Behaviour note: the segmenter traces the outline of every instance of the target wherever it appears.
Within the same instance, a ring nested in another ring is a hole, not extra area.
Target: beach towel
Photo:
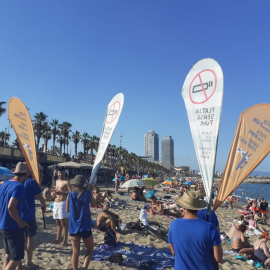
[[[136,245],[132,242],[128,243],[117,242],[116,247],[111,247],[106,245],[102,245],[95,249],[93,255],[93,260],[98,261],[109,260],[109,257],[114,254],[122,254],[125,258],[122,265],[129,267],[134,267],[138,269],[144,269],[161,270],[165,268],[172,267],[174,266],[174,258],[169,249],[157,249],[153,247],[149,247],[144,245]]]
[[[236,255],[235,258],[236,259],[240,260],[245,261],[249,264],[253,265],[258,268],[262,268],[264,267],[260,262],[251,260],[251,259],[246,258],[240,255]]]
[[[165,214],[155,214],[153,215],[159,216],[163,216],[173,219],[177,219],[177,217]],[[149,211],[145,211],[147,212],[147,214],[151,215],[153,214]]]

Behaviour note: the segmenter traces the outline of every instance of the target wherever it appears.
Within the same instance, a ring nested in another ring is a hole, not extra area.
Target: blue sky
[[[44,112],[50,120],[55,119],[72,123],[72,131],[87,132],[91,135],[100,136],[107,105],[115,94],[121,92],[125,95],[125,101],[122,113],[111,142],[118,147],[122,133],[122,146],[130,151],[143,156],[144,142],[144,133],[153,130],[159,134],[160,142],[164,136],[171,135],[175,143],[175,166],[185,165],[197,170],[198,166],[185,107],[181,94],[182,88],[186,75],[195,63],[204,58],[214,58],[220,65],[224,74],[224,93],[216,165],[216,171],[224,169],[240,113],[251,106],[261,103],[269,103],[270,92],[269,81],[270,40],[269,36],[270,18],[269,14],[270,2],[266,0],[259,1],[177,0],[135,0],[103,0],[95,1],[89,0],[73,1],[67,0],[49,1],[1,1],[0,12],[0,101],[7,101],[14,96],[20,98],[30,110],[31,118],[35,113]],[[257,169],[270,172],[268,156]],[[8,126],[7,113],[0,118],[0,131]],[[12,141],[15,136],[12,130]],[[71,142],[72,152],[75,152]]]

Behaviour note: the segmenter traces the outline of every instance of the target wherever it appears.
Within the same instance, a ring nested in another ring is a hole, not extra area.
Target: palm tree
[[[10,134],[8,134],[6,130],[5,131],[1,131],[0,134],[0,146],[4,147],[8,145],[7,143],[10,139]]]
[[[46,122],[47,116],[42,112],[38,113],[37,112],[34,116],[33,125],[34,130],[37,140],[37,148],[39,148],[40,139],[41,139],[43,132],[44,129],[47,124]]]
[[[88,143],[90,139],[90,135],[89,134],[85,132],[86,133],[83,133],[81,137],[81,141],[83,144],[84,155],[86,155],[88,150]]]
[[[48,152],[47,151],[47,148],[48,142],[51,138],[51,129],[48,123],[46,123],[46,125],[44,127],[42,135],[42,138],[44,138],[44,153]]]
[[[2,116],[6,111],[6,109],[2,107],[5,103],[6,105],[6,102],[0,102],[0,116]]]
[[[73,134],[72,137],[73,142],[75,146],[75,157],[77,157],[77,146],[81,139],[80,132],[76,130]]]
[[[57,137],[60,133],[59,128],[59,121],[58,119],[54,119],[50,122],[51,128],[52,126],[51,133],[53,137],[53,155],[55,155],[55,144]]]
[[[93,152],[95,149],[96,153],[97,151],[99,140],[99,138],[94,135],[95,136],[92,136],[90,137],[88,142],[88,146],[91,152],[91,164],[93,161]]]
[[[17,139],[15,139],[12,144],[11,147],[17,149],[21,148],[20,147],[19,143]]]
[[[64,143],[65,140],[63,136],[61,135],[60,135],[57,140],[57,141],[60,145],[60,155],[62,155],[62,147]]]
[[[64,144],[63,142],[64,148],[64,155],[65,153],[65,146],[69,137],[69,132],[71,131],[70,129],[72,125],[71,123],[64,121],[66,122],[64,122],[61,124],[59,124],[59,129],[60,127],[61,133],[60,131],[61,134],[64,138]],[[67,153],[68,151],[68,146],[67,148]]]

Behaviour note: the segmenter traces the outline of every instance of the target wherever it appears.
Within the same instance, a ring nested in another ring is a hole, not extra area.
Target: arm
[[[269,259],[270,255],[270,252],[269,254],[268,249],[265,243],[264,244],[263,242],[262,247],[264,251],[264,253]]]
[[[223,258],[223,251],[220,243],[219,245],[215,246],[213,246],[213,251],[215,260],[219,263],[221,263]]]
[[[173,245],[169,243],[169,245],[172,255],[175,256],[175,251]]]
[[[12,197],[9,202],[8,206],[8,210],[10,215],[18,225],[21,228],[27,227],[30,228],[30,227],[26,222],[21,219],[18,213],[17,207],[18,201],[19,203],[18,199]]]
[[[93,196],[92,194],[90,202],[91,207],[96,207],[97,205],[95,198]]]
[[[68,195],[66,202],[66,212],[69,213],[69,197]]]
[[[41,207],[43,213],[45,213],[46,207],[45,199],[44,198],[41,192],[40,194],[36,196],[39,200],[42,206]]]

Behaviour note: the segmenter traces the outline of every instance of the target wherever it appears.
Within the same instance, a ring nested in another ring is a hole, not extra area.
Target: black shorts
[[[24,259],[24,244],[25,240],[24,229],[19,228],[21,229],[7,230],[0,230],[3,240],[4,249],[6,254],[10,255],[10,260],[15,261],[21,260]]]
[[[99,223],[98,229],[104,232],[108,230],[106,229],[108,229],[106,224],[106,220],[104,221],[100,224]]]
[[[25,236],[27,237],[31,237],[36,235],[37,229],[36,221],[34,220],[32,221],[26,221],[27,223],[30,227],[31,228],[24,228]]]
[[[70,232],[70,236],[79,236],[84,239],[89,237],[92,236],[92,231],[81,231],[83,232],[79,232],[75,234],[71,234]]]
[[[237,249],[231,248],[231,250],[237,253],[241,250],[241,248]]]

